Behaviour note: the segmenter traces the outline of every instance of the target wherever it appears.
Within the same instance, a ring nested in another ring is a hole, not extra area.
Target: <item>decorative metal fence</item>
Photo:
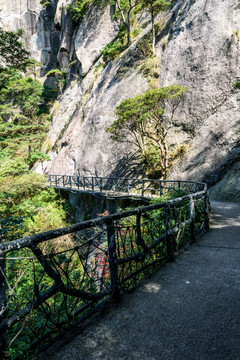
[[[205,184],[200,182],[178,180],[174,181],[164,180],[131,178],[112,178],[92,176],[82,176],[60,175],[47,175],[47,179],[50,185],[54,187],[79,190],[94,193],[101,193],[116,196],[127,195],[147,197],[161,196],[166,190],[176,189],[184,189],[190,192],[195,192],[204,190]]]
[[[36,352],[69,327],[82,321],[106,302],[117,299],[120,294],[133,288],[147,275],[164,262],[173,259],[176,252],[188,244],[194,242],[196,235],[208,227],[209,214],[207,189],[204,184],[202,191],[192,192],[202,187],[201,183],[185,182],[191,189],[191,194],[162,203],[147,206],[102,217],[72,225],[67,227],[30,236],[0,245],[0,359],[8,359],[10,354],[11,358],[26,358]]]

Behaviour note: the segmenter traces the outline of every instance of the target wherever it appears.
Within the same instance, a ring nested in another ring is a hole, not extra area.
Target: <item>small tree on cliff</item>
[[[155,31],[154,24],[155,16],[160,12],[166,11],[171,5],[171,0],[119,0],[115,0],[116,6],[118,10],[123,23],[127,31],[127,47],[131,41],[131,32],[132,12],[134,11],[137,13],[142,10],[148,10],[151,16],[152,28],[152,41],[153,55],[155,55]]]
[[[152,170],[152,160],[161,172],[161,176],[165,179],[169,165],[170,156],[166,138],[168,130],[172,125],[174,113],[182,99],[184,92],[188,89],[176,84],[167,87],[150,90],[139,96],[122,101],[115,111],[118,118],[114,122],[112,126],[106,130],[111,133],[111,139],[120,142],[126,142],[134,144],[140,153],[147,170]],[[165,108],[168,108],[168,116],[166,116]]]
[[[141,8],[144,9],[148,10],[151,16],[152,30],[152,46],[153,56],[155,56],[155,41],[156,43],[155,34],[155,29],[154,24],[156,15],[160,12],[166,11],[171,5],[171,0],[142,0],[141,2],[140,0]]]

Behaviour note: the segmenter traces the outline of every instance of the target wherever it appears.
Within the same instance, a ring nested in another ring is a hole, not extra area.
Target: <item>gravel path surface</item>
[[[124,296],[119,304],[112,306],[103,313],[97,315],[87,328],[67,344],[58,343],[37,359],[66,360],[173,360],[212,360],[219,359],[240,360],[240,204],[212,202],[211,230],[173,262],[166,265],[139,289],[132,294]]]

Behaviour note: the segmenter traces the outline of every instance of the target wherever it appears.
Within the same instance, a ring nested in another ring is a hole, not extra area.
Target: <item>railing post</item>
[[[102,191],[102,177],[98,178],[100,179],[99,189],[101,193]]]
[[[7,302],[6,295],[6,291],[7,287],[5,279],[4,274],[6,274],[6,262],[5,257],[1,256],[0,263],[0,268],[1,266],[0,273],[0,324],[4,325],[2,331],[1,329],[0,338],[0,358],[1,360],[5,360],[10,359],[9,355],[8,342],[8,331],[6,326],[8,318],[7,314],[7,310],[6,306]]]
[[[144,196],[144,180],[142,180],[142,196]]]
[[[72,187],[72,180],[71,182],[72,179],[71,178],[73,177],[69,176],[69,185],[71,189]]]
[[[109,264],[110,272],[111,284],[112,296],[113,300],[117,300],[119,298],[118,279],[118,268],[116,251],[115,232],[114,223],[115,222],[111,221],[107,223],[107,232],[108,246]]]
[[[127,186],[128,196],[130,193],[130,181],[128,178],[127,183],[128,181]]]
[[[62,184],[64,188],[65,186],[65,176],[63,174],[62,179]]]
[[[204,198],[204,220],[205,230],[208,230],[209,228],[209,203],[208,192],[206,191]]]
[[[92,182],[91,186],[92,188],[92,192],[94,192],[94,178],[92,176]]]
[[[181,182],[179,180],[178,182],[178,190],[180,190],[181,186]]]
[[[78,175],[77,177],[77,186],[78,190],[80,186],[80,179]]]
[[[57,175],[55,175],[55,182],[57,188]]]
[[[195,242],[196,238],[195,240],[195,207],[193,198],[191,196],[189,205],[190,221],[191,219],[190,226],[190,242],[191,244]]]
[[[85,190],[85,177],[83,177],[83,190]]]
[[[162,183],[160,179],[159,183],[159,187],[160,197],[162,194]]]
[[[141,213],[137,213],[136,216],[136,240],[137,244],[143,248],[145,253],[149,250],[148,249],[145,243],[143,237],[142,239],[141,228]]]
[[[168,260],[170,261],[174,261],[174,257],[173,253],[174,251],[172,241],[172,237],[169,233],[170,227],[169,228],[170,220],[170,213],[169,208],[167,205],[165,208],[165,229],[166,233],[165,234],[166,244]]]
[[[141,214],[139,213],[137,213],[136,218],[136,226],[137,244],[140,245],[141,245],[142,241],[141,230]]]

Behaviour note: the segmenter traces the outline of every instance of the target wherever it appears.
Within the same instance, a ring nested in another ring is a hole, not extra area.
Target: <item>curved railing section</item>
[[[7,359],[10,348],[12,358],[28,358],[58,336],[68,331],[69,326],[78,324],[96,311],[99,307],[113,299],[117,299],[120,294],[133,288],[146,276],[166,261],[172,260],[177,253],[189,244],[195,241],[197,235],[208,228],[209,215],[207,186],[201,183],[182,182],[161,182],[161,190],[165,186],[178,189],[190,189],[192,193],[161,203],[157,203],[75,224],[67,227],[30,236],[0,245],[0,359]],[[155,191],[155,185],[160,182],[151,182],[151,186]]]
[[[82,192],[97,193],[105,194],[111,196],[122,196],[126,195],[131,196],[138,196],[151,198],[161,196],[166,191],[174,189],[182,189],[187,191],[190,193],[195,193],[204,190],[205,184],[200,182],[177,180],[162,180],[150,179],[128,178],[107,177],[89,176],[55,175],[47,175],[48,184],[56,188],[62,188],[74,190],[78,190]]]

